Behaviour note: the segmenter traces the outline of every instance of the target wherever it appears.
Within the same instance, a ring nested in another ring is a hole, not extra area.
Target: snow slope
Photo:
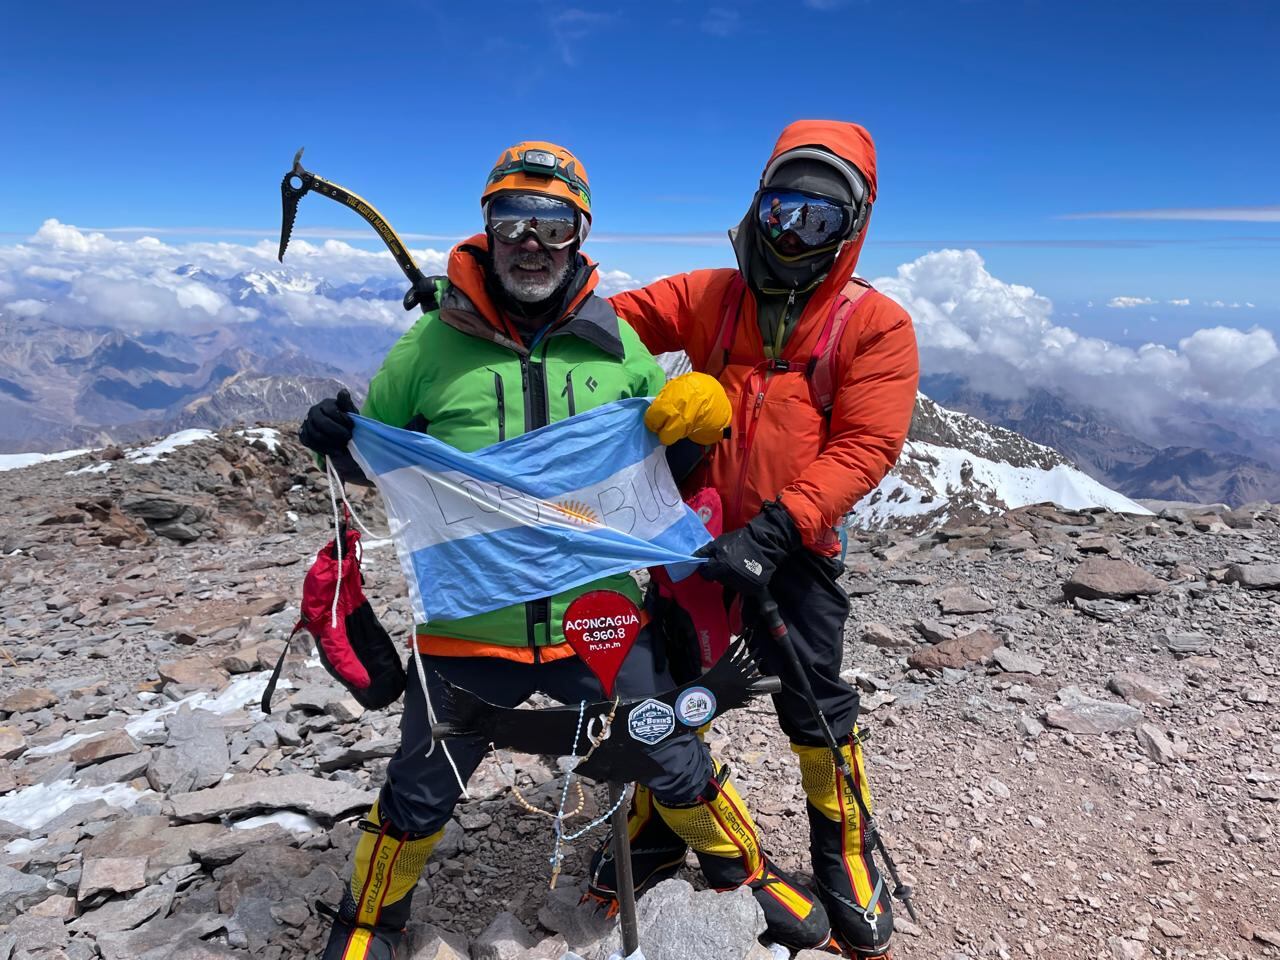
[[[72,458],[88,452],[88,449],[77,449],[53,453],[28,453],[0,454],[0,471],[4,471],[32,466],[41,463]]]
[[[1150,514],[1148,509],[1081,472],[1055,450],[1034,443],[1013,432],[939,406],[920,394],[910,435],[896,466],[879,486],[855,505],[850,524],[861,529],[901,528],[924,530],[966,513],[986,514],[1042,502],[1052,502],[1071,510],[1096,506],[1123,513]]]

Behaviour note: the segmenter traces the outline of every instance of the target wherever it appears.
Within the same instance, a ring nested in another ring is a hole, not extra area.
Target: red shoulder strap
[[[826,416],[830,416],[839,379],[834,368],[841,340],[849,319],[860,302],[874,289],[867,281],[854,277],[846,285],[834,301],[806,369],[812,401]]]
[[[746,283],[740,271],[735,270],[723,297],[720,313],[721,320],[715,337],[710,346],[705,365],[704,372],[717,378],[727,365],[740,317],[742,303],[746,293]]]

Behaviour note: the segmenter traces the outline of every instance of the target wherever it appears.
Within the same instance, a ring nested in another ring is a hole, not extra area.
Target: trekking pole
[[[614,808],[611,816],[612,850],[616,873],[623,960],[643,960],[639,945],[636,902],[628,826],[628,812],[622,801],[626,789],[625,784],[610,781],[608,785],[609,804]]]
[[[871,813],[855,778],[851,764],[845,759],[828,722],[819,705],[803,665],[800,660],[787,627],[781,617],[776,602],[766,593],[759,598],[759,608],[771,635],[781,649],[796,680],[797,686],[819,727],[841,775],[852,794],[894,885],[893,896],[903,903],[912,921],[919,922],[912,900],[912,888],[901,881],[896,864],[887,850],[879,831],[878,825]]]

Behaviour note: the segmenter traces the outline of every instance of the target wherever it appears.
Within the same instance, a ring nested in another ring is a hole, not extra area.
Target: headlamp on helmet
[[[536,173],[541,172],[548,176],[554,176],[557,168],[557,159],[551,152],[542,150],[526,150],[522,157],[522,168],[527,172]]]

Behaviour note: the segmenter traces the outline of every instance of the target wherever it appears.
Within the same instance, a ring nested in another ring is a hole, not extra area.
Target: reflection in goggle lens
[[[775,246],[798,248],[795,252],[827,246],[837,241],[845,232],[846,211],[843,206],[829,199],[794,191],[765,191],[760,196],[757,213],[759,224],[766,238],[774,242]]]
[[[517,242],[532,232],[542,244],[551,249],[562,249],[575,241],[578,230],[578,212],[574,206],[557,198],[534,194],[503,194],[493,198],[488,205],[486,213],[486,224],[499,240],[509,243]]]

